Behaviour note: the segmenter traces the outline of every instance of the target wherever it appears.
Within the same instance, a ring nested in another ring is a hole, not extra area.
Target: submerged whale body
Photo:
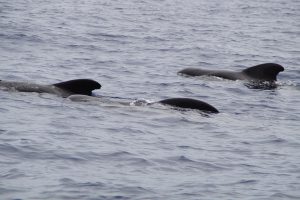
[[[12,82],[4,81],[0,80],[0,88],[2,88],[12,90],[16,90],[22,92],[30,92],[45,93],[49,93],[58,95],[63,97],[67,97],[73,94],[92,95],[92,91],[96,89],[100,89],[101,85],[97,82],[93,80],[89,79],[74,79],[76,80],[72,80],[58,83],[50,85],[43,85],[31,83],[21,82]]]
[[[97,101],[110,102],[108,98],[96,97],[92,96],[92,91],[96,89],[100,89],[101,85],[97,82],[93,80],[87,79],[76,79],[73,80],[57,83],[50,85],[43,85],[31,83],[21,82],[12,82],[4,81],[0,80],[0,88],[5,89],[12,90],[16,90],[22,92],[29,92],[46,93],[55,94],[63,97],[67,97],[71,100],[76,101]],[[186,98],[170,98],[172,99],[167,99],[156,102],[156,103],[160,103],[164,105],[168,105],[179,108],[183,108],[196,109],[201,111],[214,113],[218,113],[217,109],[207,103],[198,100]],[[130,102],[116,102],[125,105],[130,105]]]
[[[167,99],[159,101],[159,103],[166,105],[175,106],[173,107],[183,108],[194,109],[206,112],[217,113],[219,112],[216,108],[209,104],[205,102],[199,100],[187,98],[169,98],[171,99]]]
[[[143,103],[140,103],[140,102],[136,104],[137,101],[134,101],[134,103],[128,101],[129,100],[128,98],[126,102],[118,100],[117,102],[115,98],[104,97],[98,96],[100,97],[81,95],[79,95],[75,94],[77,95],[72,95],[67,98],[71,100],[71,101],[82,102],[104,103],[115,103],[128,106],[131,105],[139,106],[146,105],[160,104],[165,105],[171,106],[175,108],[192,109],[193,109],[209,113],[217,113],[219,112],[216,108],[209,104],[205,102],[199,100],[188,98],[172,98],[166,99],[159,101],[150,103],[144,100],[143,99]]]
[[[274,82],[277,80],[277,76],[279,72],[284,71],[284,69],[281,65],[274,63],[265,63],[263,64],[258,65],[251,67],[250,67],[239,72],[230,71],[224,70],[210,70],[195,68],[187,68],[180,71],[177,73],[192,76],[214,76],[226,79],[233,80],[239,80],[260,81],[267,81]]]

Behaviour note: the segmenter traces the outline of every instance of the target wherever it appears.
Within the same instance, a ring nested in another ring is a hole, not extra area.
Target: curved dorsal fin
[[[80,94],[87,95],[91,95],[93,90],[102,88],[101,87],[101,85],[97,82],[93,80],[89,79],[74,79],[76,80],[72,80],[58,83],[54,84],[53,85],[61,89],[69,92],[73,94]]]
[[[219,111],[211,105],[205,102],[193,99],[187,98],[169,98],[171,99],[167,99],[159,101],[159,103],[166,104],[164,105],[169,105],[177,107],[184,108],[195,109],[207,112],[216,113],[220,112]]]
[[[270,81],[275,81],[277,80],[277,76],[279,72],[284,71],[284,69],[281,65],[274,63],[265,63],[263,64],[257,65],[246,69],[242,71],[246,75],[255,80]]]

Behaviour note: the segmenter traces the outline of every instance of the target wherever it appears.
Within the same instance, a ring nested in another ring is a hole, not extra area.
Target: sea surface
[[[0,90],[0,200],[51,200],[55,199],[120,200],[130,199],[145,200],[251,199],[255,200],[300,199],[300,0],[254,0],[250,1],[234,0],[229,1],[209,0],[56,0],[0,0],[0,80],[50,84],[73,79],[88,78],[98,81],[103,86],[95,95],[133,103],[129,106],[107,102],[77,102],[50,94],[26,93]],[[286,69],[278,75],[278,87],[274,89],[250,88],[242,81],[233,81],[212,77],[202,77],[194,78],[181,76],[176,73],[186,67],[239,71],[251,66],[267,62],[273,62],[283,65]],[[207,102],[219,110],[220,114],[206,114],[191,110],[180,110],[160,105],[136,105],[136,102],[152,102],[172,97],[189,97]]]

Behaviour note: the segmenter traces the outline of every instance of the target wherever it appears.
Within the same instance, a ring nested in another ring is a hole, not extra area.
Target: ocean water
[[[219,114],[206,115],[195,111],[179,111],[166,106],[128,106],[107,102],[75,102],[50,94],[25,93],[0,90],[0,199],[90,199],[136,199],[147,200],[166,199],[170,200],[187,199],[300,199],[300,20],[300,2],[296,0],[260,0],[246,1],[188,0],[184,1],[174,0],[67,0],[63,1],[53,0],[0,0],[0,80],[22,81],[46,84],[80,78],[91,78],[101,83],[101,90],[95,91],[95,95],[130,101],[154,101],[174,97],[188,97],[208,102],[219,110]],[[278,76],[278,87],[274,89],[252,89],[247,87],[243,81],[232,81],[209,77],[187,78],[176,73],[185,67],[198,67],[210,69],[222,69],[238,71],[264,62],[274,62],[286,67]]]

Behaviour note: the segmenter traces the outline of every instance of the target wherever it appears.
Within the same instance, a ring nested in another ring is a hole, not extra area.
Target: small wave
[[[14,179],[22,177],[26,177],[26,175],[18,170],[19,169],[12,169],[7,172],[1,175],[0,176],[2,180],[5,179],[10,179],[14,180]]]
[[[142,194],[151,193],[151,191],[143,187],[137,186],[128,186],[128,184],[124,185],[125,184],[116,184],[108,185],[104,183],[100,182],[79,182],[74,180],[70,178],[63,178],[59,180],[60,182],[59,190],[44,192],[43,194],[53,198],[57,193],[59,191],[59,193],[65,193],[64,196],[69,198],[74,197],[72,199],[87,199],[88,196],[90,196],[89,191],[94,190],[106,191],[110,194],[113,194],[111,195],[107,195],[103,194],[96,199],[133,199],[128,197],[131,196],[135,196],[138,194]],[[78,198],[79,193],[80,194],[82,198]],[[74,195],[76,195],[76,198],[75,197]]]
[[[97,187],[95,188],[99,187],[102,188],[105,184],[101,182],[84,182],[80,183],[76,182],[72,179],[68,178],[63,178],[59,180],[64,187],[76,187],[80,188],[85,187]]]
[[[20,149],[16,147],[6,143],[2,144],[0,144],[0,150],[3,154],[3,152],[9,153],[13,153],[20,152]]]
[[[129,162],[130,165],[137,166],[151,166],[154,164],[144,158],[138,157],[131,153],[124,151],[117,151],[119,152],[108,153],[103,155],[100,155],[99,154],[98,159],[106,159],[110,161],[114,161],[123,162],[119,164],[121,164],[125,161],[127,166]]]
[[[276,198],[285,199],[295,199],[299,200],[300,198],[300,196],[298,195],[294,195],[286,194],[278,192],[279,193],[276,193],[270,196],[270,199],[278,199]]]
[[[52,155],[49,155],[49,159],[61,159],[67,161],[80,162],[84,162],[87,160],[81,157],[77,156],[75,156],[70,154],[62,153],[56,153]]]
[[[13,146],[9,144],[0,144],[0,150],[3,154],[4,151],[6,156],[9,155],[10,157],[14,157],[19,159],[23,159],[44,160],[60,160],[77,162],[81,162],[86,161],[84,158],[70,154],[57,152],[52,150],[48,150],[42,151],[38,148],[40,147],[35,147],[31,145],[17,146]]]
[[[15,34],[1,34],[0,37],[4,38],[2,39],[11,40],[16,40],[20,42],[21,41],[36,42],[38,43],[43,41],[39,36],[35,35],[27,35],[22,33],[19,33]]]
[[[138,39],[134,36],[124,35],[119,34],[103,33],[89,33],[89,35],[96,38],[103,39],[105,41],[117,42],[121,44],[126,44],[130,43],[130,40],[133,39]]]
[[[163,38],[155,36],[147,36],[143,38],[148,42],[163,42],[168,41],[164,38]]]
[[[223,170],[227,168],[223,167],[222,167],[216,164],[210,163],[211,162],[197,161],[193,160],[184,156],[181,156],[177,157],[171,157],[170,159],[177,162],[181,164],[187,164],[186,168],[187,167],[193,167],[194,169],[198,169],[197,168],[201,170],[208,171]]]
[[[69,44],[71,45],[66,45],[67,48],[76,49],[84,50],[97,51],[101,51],[102,49],[103,48],[95,45],[90,45],[74,44]],[[82,58],[78,59],[81,60],[82,60]],[[89,60],[88,58],[87,60]]]
[[[130,103],[131,106],[143,106],[148,105],[152,103],[154,103],[154,101],[152,101],[144,99],[139,99],[135,100],[131,102]]]
[[[115,34],[103,33],[90,33],[90,35],[95,36],[101,36],[111,38],[125,38],[128,36]]]
[[[221,184],[220,185],[227,186],[242,185],[240,184],[250,185],[258,183],[258,181],[256,180],[251,179],[249,180],[244,179],[234,182],[227,183]]]
[[[3,134],[7,133],[6,132],[6,130],[2,129],[0,129],[0,135]],[[1,108],[0,110],[2,110]]]
[[[239,184],[254,184],[258,182],[257,180],[242,180],[237,183]]]
[[[205,150],[202,148],[198,147],[194,147],[186,145],[180,145],[176,147],[178,147],[179,148],[184,149],[188,149],[201,150]]]
[[[131,158],[127,160],[129,161],[131,165],[136,166],[142,166],[144,167],[149,166],[153,166],[153,164],[146,159],[142,158]]]
[[[102,156],[112,158],[122,158],[126,157],[127,158],[133,156],[133,154],[126,151],[116,151],[118,152],[107,153],[102,155]]]
[[[23,190],[15,189],[11,189],[0,187],[0,194],[4,195],[5,194],[10,194],[8,193],[14,194],[18,192],[25,192]],[[22,200],[18,198],[19,199],[13,199],[16,200]]]
[[[280,138],[273,136],[275,137],[271,137],[271,138],[256,142],[256,143],[265,144],[280,144],[287,143],[288,141],[282,138]]]
[[[178,156],[180,157],[175,157],[175,160],[177,160],[181,162],[187,162],[196,163],[196,162],[184,156]]]

